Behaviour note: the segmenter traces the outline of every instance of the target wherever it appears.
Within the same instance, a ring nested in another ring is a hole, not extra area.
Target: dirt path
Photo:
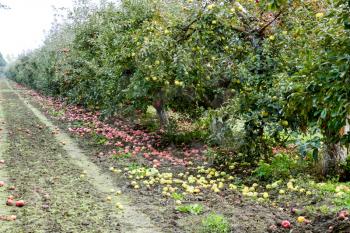
[[[8,215],[13,214],[17,216],[17,220],[13,222],[0,222],[0,232],[104,232],[161,232],[151,221],[149,217],[130,204],[126,196],[114,194],[118,189],[113,183],[109,176],[100,172],[99,168],[85,157],[84,153],[67,134],[61,132],[38,110],[24,100],[19,92],[12,87],[6,79],[0,79],[0,127],[5,126],[0,132],[1,143],[0,150],[0,160],[5,159],[5,165],[0,166],[0,180],[4,180],[8,184],[0,189],[0,215]],[[14,195],[17,200],[22,199],[28,203],[24,208],[18,208],[5,205],[7,195]],[[15,186],[16,190],[8,190],[8,186]],[[115,207],[119,204],[123,206],[123,210]]]

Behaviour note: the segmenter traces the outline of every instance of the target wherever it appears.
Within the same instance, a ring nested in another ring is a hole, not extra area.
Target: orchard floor
[[[68,133],[68,123],[61,122],[44,113],[36,99],[31,96],[26,90],[17,88],[15,84],[5,79],[0,79],[0,160],[5,160],[4,164],[0,164],[0,179],[6,183],[0,190],[0,232],[8,233],[35,232],[102,232],[145,232],[200,232],[200,226],[203,218],[213,212],[224,215],[229,221],[233,232],[252,233],[267,232],[271,231],[270,226],[283,220],[292,218],[289,211],[246,200],[239,195],[232,195],[208,193],[186,197],[183,203],[199,203],[204,206],[203,213],[197,215],[182,213],[176,210],[176,205],[175,201],[162,195],[160,186],[153,189],[133,189],[125,174],[121,173],[116,174],[109,171],[111,166],[122,169],[129,167],[130,163],[147,165],[144,159],[138,157],[127,160],[116,160],[106,156],[98,156],[103,148],[91,139],[84,137],[74,137]],[[334,218],[326,217],[307,225],[298,226],[295,222],[293,232],[328,232],[329,226],[336,225]],[[15,200],[24,200],[27,204],[23,207],[7,206],[6,202],[8,195],[13,195]],[[342,223],[329,232],[347,232],[349,225]],[[179,173],[181,169],[169,167],[162,168],[164,171]],[[289,232],[291,229],[282,229],[279,225],[273,232]],[[8,221],[10,215],[16,215],[16,220]],[[115,195],[118,190],[121,194]]]
[[[128,205],[127,197],[121,196],[112,196],[111,200],[106,199],[110,194],[112,188],[119,188],[91,162],[84,158],[83,153],[65,133],[52,133],[55,126],[22,98],[20,92],[13,89],[6,80],[1,80],[0,86],[1,110],[1,119],[3,130],[1,152],[1,157],[5,162],[1,169],[1,174],[5,180],[6,184],[0,191],[2,215],[17,215],[17,221],[5,221],[0,223],[0,232],[11,232],[15,233],[26,232],[162,232],[160,228],[153,223],[148,216],[138,211],[136,207]],[[23,199],[27,204],[23,207],[5,206],[6,198],[12,194],[16,200]],[[118,203],[124,206],[125,210],[120,210],[114,206]],[[66,142],[60,141],[67,138]]]

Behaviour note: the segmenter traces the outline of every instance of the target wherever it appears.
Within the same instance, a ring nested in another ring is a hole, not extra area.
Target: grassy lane
[[[135,232],[131,221],[123,223],[124,213],[116,208],[112,201],[106,200],[108,190],[102,190],[103,184],[100,178],[109,179],[99,174],[95,167],[89,166],[81,156],[81,152],[75,151],[78,157],[72,158],[73,151],[66,146],[72,143],[59,141],[60,137],[53,132],[53,125],[38,118],[11,87],[4,80],[0,80],[0,86],[3,100],[1,103],[8,133],[8,147],[2,156],[6,161],[6,172],[13,182],[8,185],[16,186],[15,190],[10,191],[5,189],[1,190],[1,196],[12,194],[17,199],[24,199],[28,203],[24,208],[12,207],[3,207],[7,211],[18,216],[14,226],[5,231],[17,233],[24,232]],[[128,218],[132,218],[133,211],[126,211]],[[77,166],[80,158],[83,166]],[[93,173],[95,180],[88,179]],[[157,232],[152,230],[144,230],[144,232]],[[96,180],[100,181],[98,185],[94,184]],[[106,180],[107,188],[111,185]],[[0,202],[5,203],[6,199]]]

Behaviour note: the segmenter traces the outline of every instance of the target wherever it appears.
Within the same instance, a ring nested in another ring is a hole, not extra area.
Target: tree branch
[[[277,20],[282,14],[283,12],[283,8],[282,10],[278,12],[276,16],[275,15],[274,19],[269,22],[257,31],[259,32],[257,33],[262,34],[264,30]]]

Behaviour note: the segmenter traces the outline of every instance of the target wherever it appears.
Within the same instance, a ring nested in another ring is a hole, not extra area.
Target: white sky
[[[58,7],[66,7],[71,8],[73,5],[73,0],[0,0],[0,2],[10,7],[12,9],[6,10],[0,9],[0,51],[6,59],[7,55],[15,56],[27,50],[39,47],[45,37],[45,31],[49,31],[54,18],[54,13],[53,6]]]

